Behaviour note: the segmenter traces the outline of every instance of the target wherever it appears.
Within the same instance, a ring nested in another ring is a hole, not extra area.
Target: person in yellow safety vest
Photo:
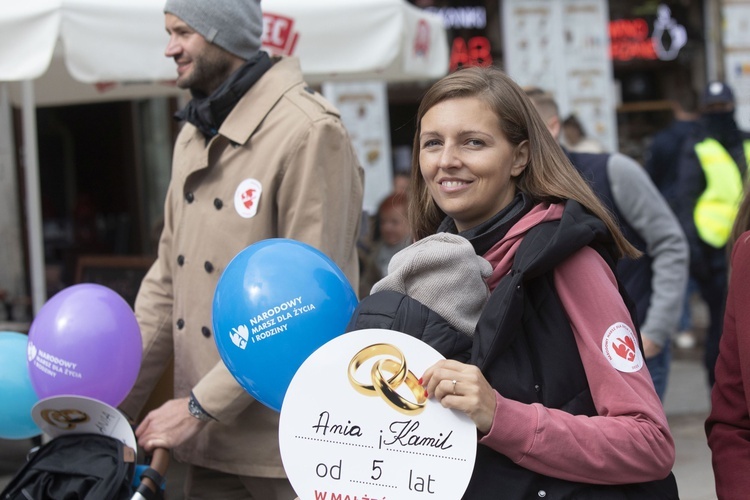
[[[706,188],[697,200],[694,211],[694,221],[698,234],[702,241],[716,248],[722,248],[726,245],[743,193],[743,183],[741,173],[732,157],[722,145],[715,139],[708,137],[694,146],[706,180]],[[745,158],[750,158],[750,141],[744,140],[743,147]]]
[[[680,159],[677,184],[678,196],[677,212],[690,246],[691,275],[695,280],[701,295],[708,307],[710,320],[705,343],[705,362],[709,385],[714,384],[714,366],[718,355],[727,289],[727,265],[726,244],[742,198],[743,186],[750,158],[750,135],[739,129],[734,119],[735,101],[731,87],[724,82],[714,81],[708,84],[702,95],[700,109],[701,117],[692,137],[685,141]]]

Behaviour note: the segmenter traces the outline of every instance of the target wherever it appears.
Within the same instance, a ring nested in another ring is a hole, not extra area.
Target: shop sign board
[[[324,82],[322,86],[322,94],[337,107],[341,114],[342,121],[349,133],[361,164],[365,173],[365,183],[363,210],[371,215],[375,214],[380,203],[393,189],[393,183],[387,91],[387,83],[382,81],[363,81],[359,82]]]
[[[608,36],[609,16],[607,0],[505,0],[503,4],[503,26],[506,64],[505,71],[521,86],[532,85],[553,93],[563,118],[574,112],[583,124],[588,135],[596,139],[609,151],[617,151],[616,108],[612,65],[609,56],[609,40]]]

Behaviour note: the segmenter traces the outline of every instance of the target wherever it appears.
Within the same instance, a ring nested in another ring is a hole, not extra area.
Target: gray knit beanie
[[[204,37],[208,42],[214,44],[247,61],[260,50],[263,27],[263,23],[260,0],[167,0],[163,12],[175,15]]]
[[[476,324],[489,296],[489,291],[485,279],[491,276],[493,269],[489,262],[476,254],[472,245],[468,240],[460,236],[448,233],[437,233],[416,242],[395,254],[388,265],[388,275],[376,283],[372,288],[371,293],[386,290],[397,291],[417,300],[439,314],[455,328],[462,333],[473,336]]]

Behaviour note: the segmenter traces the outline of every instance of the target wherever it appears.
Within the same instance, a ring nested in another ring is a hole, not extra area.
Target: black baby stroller
[[[155,450],[149,464],[137,464],[135,439],[132,430],[123,415],[113,408],[98,401],[76,396],[60,396],[40,401],[33,409],[32,415],[39,427],[52,437],[50,441],[31,451],[25,464],[0,494],[0,500],[149,500],[163,498],[164,475],[169,461],[169,452],[163,448]]]
[[[154,452],[150,466],[143,467],[135,465],[135,453],[123,443],[113,438],[96,434],[73,434],[57,437],[34,451],[28,461],[14,477],[0,496],[4,500],[149,500],[163,498],[161,487],[169,458],[168,450],[159,449]]]

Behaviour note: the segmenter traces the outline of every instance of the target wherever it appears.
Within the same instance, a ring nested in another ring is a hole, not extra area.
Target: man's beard
[[[191,74],[185,79],[177,82],[179,87],[185,89],[189,89],[193,92],[197,92],[204,95],[209,95],[222,84],[231,73],[231,61],[226,57],[222,57],[222,54],[203,54],[193,58],[193,69]]]

